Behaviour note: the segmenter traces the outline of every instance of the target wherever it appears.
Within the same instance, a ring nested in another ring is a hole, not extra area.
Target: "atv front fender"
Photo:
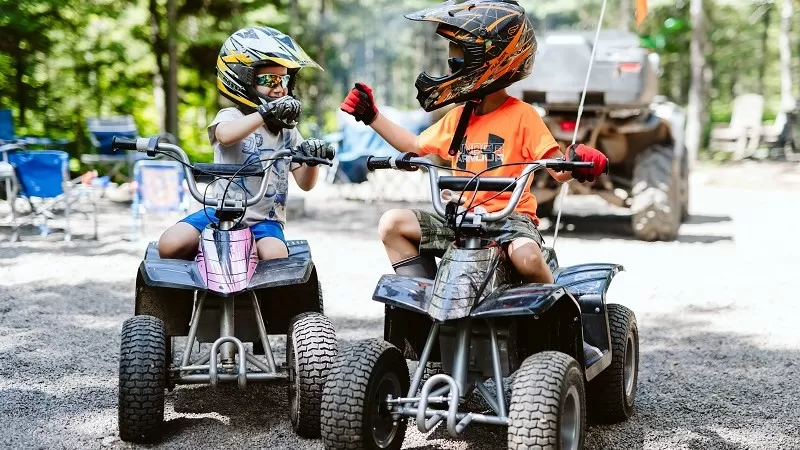
[[[373,300],[389,305],[421,314],[428,315],[426,302],[429,301],[435,280],[391,274],[386,274],[381,277],[378,282],[373,294]]]
[[[579,308],[577,302],[572,298],[564,287],[553,284],[524,284],[513,286],[504,286],[494,291],[472,311],[471,316],[477,318],[503,317],[525,315],[540,315],[551,309],[554,305],[562,301],[571,303],[577,315]]]

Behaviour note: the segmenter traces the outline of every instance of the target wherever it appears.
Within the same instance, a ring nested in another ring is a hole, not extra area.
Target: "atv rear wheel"
[[[407,394],[410,385],[408,365],[401,351],[391,344],[381,339],[372,339],[356,343],[342,352],[331,370],[324,388],[322,408],[322,440],[326,449],[400,449],[404,440],[407,426],[407,418],[393,419],[384,402],[388,394],[397,399]]]
[[[624,421],[633,415],[637,388],[639,359],[639,341],[638,328],[635,315],[630,309],[618,304],[607,304],[607,310],[611,335],[612,351],[612,364],[602,372],[588,384],[587,391],[589,412],[592,419],[600,423],[615,423]]]
[[[286,358],[289,378],[288,391],[290,418],[294,430],[298,435],[309,438],[320,437],[320,410],[324,384],[337,353],[337,343],[334,327],[328,318],[316,312],[307,312],[296,315],[290,323],[287,335]]]
[[[163,321],[153,316],[142,315],[130,318],[125,321],[122,328],[119,368],[118,424],[120,438],[125,441],[141,443],[154,441],[161,437],[164,413],[164,392],[166,387],[167,367],[166,351],[167,347]]]
[[[681,209],[681,189],[679,177],[674,176],[673,165],[674,154],[670,146],[657,144],[652,146],[637,156],[633,174],[632,202],[631,209],[633,213],[632,222],[633,232],[638,239],[646,241],[665,240],[674,240],[677,236],[680,225]]]
[[[531,355],[525,359],[514,376],[509,414],[511,422],[508,428],[508,449],[548,449],[577,450],[583,448],[585,432],[586,405],[585,398],[584,375],[577,361],[568,355],[560,352],[546,351]]]

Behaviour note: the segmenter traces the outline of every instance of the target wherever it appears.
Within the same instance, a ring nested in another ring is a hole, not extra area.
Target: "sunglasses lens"
[[[288,86],[289,79],[289,75],[279,76],[281,75],[268,74],[264,74],[257,77],[257,85],[269,88],[274,88],[278,86],[278,85],[282,85],[284,88]]]
[[[461,69],[465,61],[461,58],[449,58],[448,61],[448,65],[451,72],[454,73]]]

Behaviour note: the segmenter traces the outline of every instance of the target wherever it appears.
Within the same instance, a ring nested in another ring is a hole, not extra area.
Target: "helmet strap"
[[[469,100],[465,105],[460,116],[453,138],[451,141],[448,153],[451,156],[455,156],[457,153],[465,136],[467,126],[474,110],[480,102],[480,100]]]

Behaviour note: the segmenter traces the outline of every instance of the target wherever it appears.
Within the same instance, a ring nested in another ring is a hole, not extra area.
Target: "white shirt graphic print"
[[[263,125],[240,142],[227,146],[221,144],[215,137],[216,126],[220,123],[238,119],[245,115],[236,108],[230,107],[219,111],[208,129],[209,140],[214,150],[214,162],[221,164],[247,164],[267,156],[273,152],[289,148],[294,148],[304,140],[296,128],[281,130],[277,135],[270,133]],[[266,161],[261,164],[265,167],[272,164],[268,187],[264,198],[245,211],[244,224],[250,226],[266,220],[279,222],[284,228],[286,220],[286,205],[288,194],[289,161],[280,160],[276,162]],[[258,191],[261,181],[261,176],[255,177],[236,177],[229,188],[229,196],[232,189],[241,192],[245,187],[244,198],[254,195]],[[212,184],[219,196],[224,190],[226,184],[222,179]]]

